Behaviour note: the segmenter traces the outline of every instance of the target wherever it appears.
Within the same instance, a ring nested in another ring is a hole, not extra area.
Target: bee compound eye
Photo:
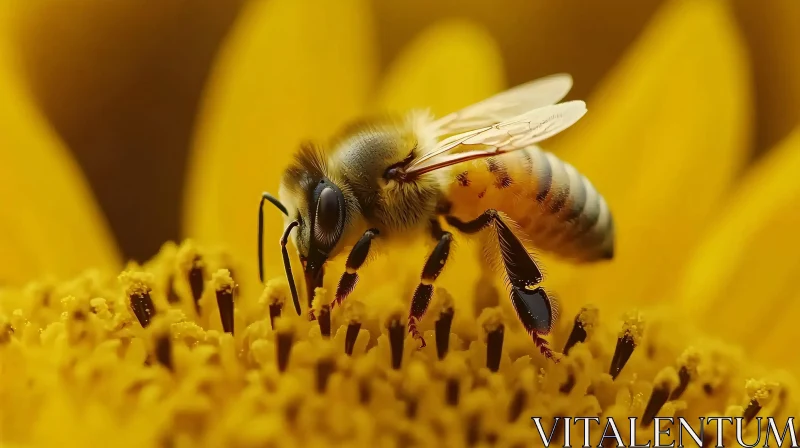
[[[325,242],[337,237],[341,230],[342,214],[342,205],[341,194],[333,188],[329,186],[322,189],[318,197],[315,224],[315,235],[320,242]]]

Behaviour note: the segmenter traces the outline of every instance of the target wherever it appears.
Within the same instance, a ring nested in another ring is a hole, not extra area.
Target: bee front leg
[[[336,305],[340,305],[354,289],[359,278],[357,272],[365,263],[368,256],[372,241],[380,232],[376,229],[368,229],[352,248],[346,262],[346,271],[341,277],[337,287],[336,296],[330,307],[332,310]]]
[[[443,270],[449,255],[451,243],[453,238],[451,233],[443,230],[437,221],[431,221],[431,227],[432,235],[438,242],[436,246],[428,257],[423,269],[420,282],[415,290],[411,303],[411,307],[408,319],[408,330],[414,338],[421,341],[421,348],[425,347],[426,343],[417,329],[417,324],[425,313],[431,301],[433,294],[433,284],[436,280]]]
[[[447,223],[463,233],[474,234],[491,227],[497,239],[502,262],[510,288],[510,299],[520,321],[544,356],[552,359],[554,355],[546,340],[541,337],[550,333],[558,316],[558,302],[547,295],[543,288],[537,286],[543,279],[542,273],[533,258],[518,238],[496,210],[489,209],[472,221],[465,222],[452,216],[446,216]]]

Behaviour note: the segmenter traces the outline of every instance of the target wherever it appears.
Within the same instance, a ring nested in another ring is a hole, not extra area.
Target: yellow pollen
[[[263,305],[280,305],[286,302],[291,294],[288,282],[284,279],[279,278],[277,279],[273,279],[268,281],[259,299],[259,303]]]
[[[275,319],[275,332],[281,334],[290,335],[295,332],[295,325],[293,319],[289,318],[282,317]]]
[[[492,332],[503,326],[503,318],[502,311],[498,308],[485,308],[478,319],[478,321],[482,323],[482,326],[486,333]]]
[[[176,262],[179,269],[184,272],[187,272],[195,267],[203,267],[205,262],[199,255],[199,251],[193,240],[186,240],[178,249],[176,256]]]
[[[451,353],[446,356],[440,366],[443,375],[449,378],[460,378],[467,374],[467,368],[466,361],[460,353]]]
[[[230,290],[234,290],[235,284],[232,278],[228,269],[220,269],[213,273],[211,281],[215,291]]]
[[[317,287],[314,292],[314,296],[312,304],[313,309],[318,313],[322,308],[323,305],[329,305],[329,301],[326,300],[327,294],[327,290],[322,287]]]
[[[154,278],[152,274],[146,272],[128,271],[123,271],[118,277],[119,281],[124,286],[126,295],[130,296],[137,295],[142,295],[150,293],[152,290],[152,286],[154,282]]]
[[[404,391],[409,394],[415,396],[421,395],[429,385],[430,381],[430,376],[425,364],[417,361],[410,364],[407,369],[403,384]]]
[[[578,319],[582,327],[586,332],[587,334],[591,334],[592,330],[597,323],[599,318],[599,310],[594,306],[588,306],[583,308],[579,314]]]
[[[774,392],[779,388],[779,384],[777,383],[760,380],[751,379],[746,382],[745,388],[750,399],[757,402],[760,406],[764,407],[768,405],[775,395]]]
[[[359,323],[365,318],[366,312],[366,308],[363,302],[359,300],[353,298],[349,298],[342,306],[343,310],[342,313],[346,322],[349,323]]]
[[[626,314],[624,319],[622,328],[619,334],[620,338],[627,336],[627,337],[631,338],[634,344],[638,345],[644,333],[645,327],[645,322],[642,314],[637,311],[633,311]]]
[[[570,337],[579,339],[558,364],[544,358],[528,333],[519,325],[509,303],[479,305],[474,297],[461,297],[438,287],[424,319],[409,322],[410,294],[418,280],[382,284],[379,290],[358,290],[317,322],[295,312],[286,278],[269,279],[259,296],[240,295],[239,285],[257,286],[257,279],[237,278],[230,262],[204,252],[201,259],[194,243],[165,244],[160,254],[140,266],[132,264],[117,277],[89,271],[67,282],[39,281],[17,291],[0,290],[0,357],[3,361],[0,401],[14,404],[14,412],[0,413],[3,446],[90,446],[125,441],[138,447],[193,446],[530,446],[540,439],[530,417],[541,417],[547,435],[555,417],[584,416],[614,417],[627,444],[629,416],[640,418],[642,436],[651,437],[655,416],[685,416],[697,430],[696,416],[744,417],[749,423],[759,416],[774,416],[780,429],[799,407],[790,373],[766,372],[723,342],[706,341],[675,332],[647,330],[647,350],[634,347],[644,339],[645,323],[638,311],[626,315],[621,326],[605,324],[602,308],[590,307],[558,321],[546,339],[553,350],[561,352]],[[191,290],[179,291],[181,302],[167,300],[172,279],[186,286],[197,259],[209,275],[197,313]],[[582,424],[570,426],[569,445],[583,446]],[[313,307],[319,312],[329,302],[328,291],[317,288]],[[222,314],[232,314],[235,332],[220,327]],[[565,445],[563,426],[554,433],[554,446]],[[410,333],[410,323],[425,338],[426,347]],[[734,441],[731,424],[722,429],[726,442]],[[222,290],[237,290],[233,308]],[[601,428],[593,432],[591,446],[599,445]],[[707,436],[716,436],[713,425],[705,427]],[[664,319],[663,329],[675,324]]]
[[[445,289],[440,287],[436,289],[434,295],[436,300],[439,302],[441,310],[448,310],[452,309],[454,305],[454,301],[453,296]]]
[[[701,353],[694,347],[689,347],[682,353],[678,360],[678,366],[685,368],[688,373],[693,376],[697,374],[698,367],[701,361]]]
[[[676,388],[680,382],[677,371],[671,367],[666,367],[658,372],[653,382],[655,384],[667,389],[668,390],[672,390]]]

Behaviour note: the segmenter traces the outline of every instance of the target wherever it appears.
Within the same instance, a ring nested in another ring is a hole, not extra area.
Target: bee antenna
[[[265,200],[276,206],[283,214],[288,216],[288,212],[286,208],[279,200],[268,193],[264,192],[262,195],[259,206],[258,231],[258,259],[260,280],[263,284],[264,280],[263,257],[263,230],[264,226],[263,221],[263,208]]]
[[[260,204],[260,210],[263,210],[263,205],[265,200],[268,201],[281,211],[284,215],[288,216],[288,211],[284,205],[279,200],[267,192],[262,193],[262,198]]]
[[[299,225],[298,221],[292,221],[286,228],[281,238],[281,248],[285,270],[297,315],[301,315],[301,309],[298,295],[293,276],[290,262],[286,245],[287,245],[289,236],[294,227]]]

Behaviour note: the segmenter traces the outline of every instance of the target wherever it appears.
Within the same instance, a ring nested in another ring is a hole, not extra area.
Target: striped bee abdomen
[[[487,209],[495,209],[502,212],[515,222],[534,247],[570,259],[580,261],[593,261],[612,258],[614,249],[614,229],[612,216],[606,201],[590,182],[572,166],[553,155],[534,146],[522,150],[491,158],[462,163],[453,167],[446,190],[452,205],[451,214],[463,220],[473,219]]]

